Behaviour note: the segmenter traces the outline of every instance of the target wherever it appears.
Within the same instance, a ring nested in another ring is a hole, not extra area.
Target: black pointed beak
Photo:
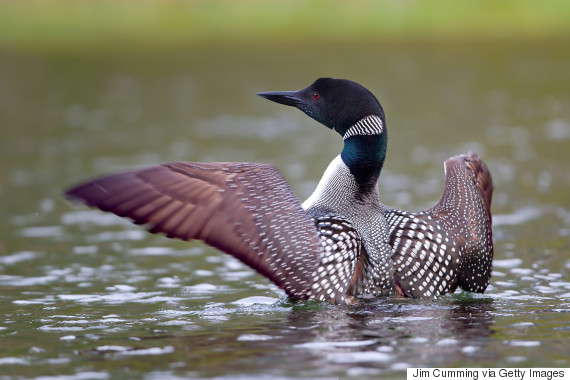
[[[303,103],[297,91],[283,91],[281,92],[263,92],[257,93],[257,95],[277,103],[286,105],[296,107]]]

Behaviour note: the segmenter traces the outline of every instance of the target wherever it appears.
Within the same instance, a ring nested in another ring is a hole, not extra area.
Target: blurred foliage
[[[533,0],[444,0],[432,1],[410,0],[385,0],[381,1],[361,0],[279,0],[275,1],[257,0],[224,1],[220,0],[161,1],[141,0],[0,0],[0,47],[22,49],[92,48],[97,46],[154,45],[171,45],[222,42],[260,43],[275,42],[308,43],[354,39],[366,40],[411,38],[436,39],[480,38],[525,38],[564,37],[570,35],[570,0],[537,1]]]

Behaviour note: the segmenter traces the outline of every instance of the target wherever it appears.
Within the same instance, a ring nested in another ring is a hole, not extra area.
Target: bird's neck
[[[372,129],[354,131],[354,127],[359,127],[360,121],[345,132],[344,148],[341,154],[332,161],[328,167],[314,192],[302,205],[311,214],[319,215],[329,212],[339,213],[344,215],[363,207],[376,207],[379,203],[379,197],[377,184],[386,154],[387,140],[385,129],[380,129],[377,134],[365,134],[372,133]]]
[[[344,139],[344,147],[341,154],[341,158],[349,169],[359,187],[359,193],[366,194],[375,190],[385,159],[387,147],[387,135],[385,129],[381,134],[375,134],[353,135]]]

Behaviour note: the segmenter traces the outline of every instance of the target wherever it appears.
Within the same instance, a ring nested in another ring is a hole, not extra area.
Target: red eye
[[[318,100],[320,97],[318,93],[314,93],[312,96],[314,100]]]

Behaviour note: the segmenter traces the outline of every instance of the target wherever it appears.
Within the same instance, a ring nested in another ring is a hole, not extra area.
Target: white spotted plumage
[[[357,233],[361,242],[360,253],[355,259],[361,260],[363,268],[358,278],[354,278],[354,281],[348,291],[352,295],[383,295],[390,294],[394,291],[392,255],[392,250],[389,244],[387,224],[382,214],[382,207],[379,201],[379,195],[376,187],[367,197],[366,201],[356,201],[359,195],[359,189],[349,169],[343,161],[341,156],[337,156],[330,164],[314,192],[303,204],[303,208],[311,215],[316,218],[327,215],[349,222]],[[324,224],[321,226],[317,225],[318,229],[329,226]],[[326,241],[326,245],[331,245],[332,241]],[[326,230],[322,235],[326,237]],[[353,268],[357,265],[355,260]]]
[[[385,216],[390,227],[391,243],[394,253],[395,277],[404,294],[415,297],[430,298],[452,292],[459,286],[466,291],[483,292],[489,284],[492,267],[493,249],[490,216],[484,204],[475,173],[470,166],[472,162],[482,165],[477,156],[471,154],[452,158],[446,162],[446,183],[443,196],[434,208],[422,212],[414,213],[386,208]]]
[[[315,223],[320,234],[322,250],[317,267],[313,273],[313,282],[309,295],[310,299],[326,300],[335,303],[344,303],[347,289],[352,277],[358,259],[361,251],[361,242],[357,232],[349,221],[334,215],[327,215],[314,218]]]

